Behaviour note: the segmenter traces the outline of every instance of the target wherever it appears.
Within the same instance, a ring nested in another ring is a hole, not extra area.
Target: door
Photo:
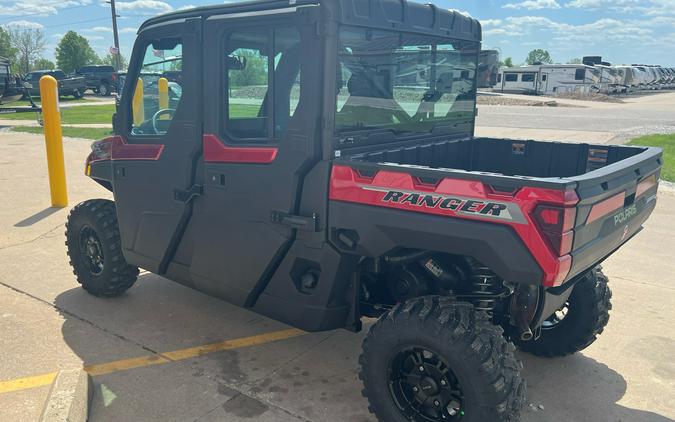
[[[194,216],[195,244],[191,264],[191,278],[197,287],[239,305],[251,305],[264,287],[300,230],[314,230],[312,215],[297,215],[304,176],[319,159],[320,150],[316,135],[320,104],[320,70],[316,58],[320,56],[315,28],[306,16],[301,20],[295,17],[295,8],[285,8],[280,13],[262,18],[233,18],[227,15],[210,17],[205,24],[205,85],[209,94],[205,95],[205,125],[203,162],[205,174],[204,194],[195,204]]]
[[[119,110],[119,133],[112,150],[113,186],[124,254],[129,262],[156,273],[163,274],[180,242],[189,219],[194,189],[196,183],[195,164],[201,150],[201,78],[200,19],[194,19],[156,25],[140,33],[135,45]],[[166,71],[180,71],[182,83],[180,98],[167,109],[159,109],[158,80]]]

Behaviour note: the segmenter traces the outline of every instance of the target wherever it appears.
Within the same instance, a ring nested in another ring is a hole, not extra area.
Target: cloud
[[[120,33],[136,33],[138,29],[137,28],[129,27],[119,28],[118,31]]]
[[[116,10],[150,10],[162,12],[169,12],[173,10],[172,6],[165,2],[156,0],[133,0],[135,1],[120,2],[116,2]],[[103,4],[102,5],[106,7],[108,6]]]
[[[493,26],[497,26],[501,25],[503,21],[500,19],[487,19],[485,20],[480,20],[481,26],[484,27]]]
[[[590,10],[602,10],[630,14],[640,14],[652,16],[675,15],[675,0],[573,0],[566,4],[566,7]]]
[[[448,9],[449,11],[458,13],[465,16],[470,17],[472,17],[470,13],[468,11],[464,11],[455,9]]]
[[[503,8],[512,9],[525,9],[529,10],[552,9],[560,9],[561,7],[559,3],[555,0],[528,0],[518,3],[509,3],[504,5]]]
[[[24,20],[18,20],[16,21],[12,21],[5,24],[3,25],[14,29],[43,29],[44,27],[42,24],[35,22]]]
[[[187,4],[182,6],[181,6],[176,9],[177,10],[183,10],[192,9],[196,7],[198,7],[192,4]],[[227,3],[229,2],[224,2]]]
[[[105,37],[98,35],[88,35],[84,37],[90,41],[95,41],[104,40],[105,38]]]
[[[37,16],[50,16],[58,13],[58,10],[68,7],[78,6],[91,4],[91,0],[68,0],[64,1],[46,0],[24,0],[20,2],[10,2],[13,4],[7,5],[2,5],[0,8],[0,16],[24,16],[28,15]]]
[[[112,29],[109,27],[102,26],[98,26],[96,27],[91,27],[93,28],[83,30],[83,32],[100,32],[107,33],[112,32]]]

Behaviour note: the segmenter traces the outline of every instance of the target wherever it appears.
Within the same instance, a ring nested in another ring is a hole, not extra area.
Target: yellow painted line
[[[0,381],[0,394],[44,386],[52,384],[58,372],[52,372],[40,375],[21,378],[5,381]]]
[[[199,346],[161,353],[157,355],[145,356],[108,362],[106,363],[85,366],[84,370],[93,376],[104,375],[136,368],[144,367],[178,361],[216,352],[242,348],[274,342],[308,334],[300,329],[287,329],[243,338],[235,339]],[[4,381],[0,381],[0,394],[29,389],[52,384],[58,372],[51,372],[45,374]]]
[[[178,350],[171,352],[162,353],[163,356],[175,361],[204,355],[215,352],[235,349],[253,346],[291,338],[306,334],[304,331],[296,329],[288,329],[249,337],[231,340],[200,346]]]
[[[166,363],[170,362],[170,360],[157,355],[151,355],[142,357],[126,359],[100,364],[84,366],[84,370],[93,376],[108,374],[135,368],[143,367]]]

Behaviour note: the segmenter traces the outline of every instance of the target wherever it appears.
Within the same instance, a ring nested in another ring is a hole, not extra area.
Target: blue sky
[[[547,48],[558,63],[586,55],[601,55],[611,63],[642,63],[675,66],[675,0],[433,0],[440,7],[456,9],[480,20],[484,28],[484,48],[498,48],[504,57],[512,56],[515,63],[522,63],[530,49]],[[61,36],[68,30],[74,30],[88,38],[92,46],[98,54],[104,55],[112,43],[111,21],[109,5],[100,0],[0,0],[0,26],[43,28],[46,35],[47,45],[43,55],[53,60],[53,51]],[[117,2],[122,53],[128,56],[139,25],[150,16],[182,8],[215,3],[214,1],[186,0],[127,0]]]

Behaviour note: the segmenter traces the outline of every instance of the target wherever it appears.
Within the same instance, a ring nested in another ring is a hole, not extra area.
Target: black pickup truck
[[[108,96],[113,92],[118,92],[119,76],[113,66],[105,65],[88,65],[76,70],[75,75],[85,77],[86,89],[90,89],[101,96]]]
[[[55,70],[38,70],[30,72],[25,76],[24,81],[31,86],[27,89],[29,94],[32,96],[40,96],[40,91],[39,82],[41,77],[48,75],[52,76],[57,80],[58,86],[59,96],[64,96],[71,95],[78,99],[83,97],[86,87],[84,78],[76,76],[72,77],[67,76],[62,70],[57,69]]]
[[[362,318],[373,317],[360,360],[360,375],[372,411],[382,421],[516,421],[526,398],[514,347],[542,356],[565,356],[589,346],[608,323],[611,293],[599,264],[638,233],[655,207],[662,152],[658,148],[475,138],[476,84],[482,30],[478,21],[439,7],[392,0],[268,0],[197,8],[151,18],[141,26],[114,122],[116,135],[94,143],[85,168],[86,174],[114,194],[114,200],[88,200],[73,208],[67,223],[68,254],[78,280],[90,294],[107,297],[121,294],[135,283],[139,267],[305,330],[361,329]],[[171,70],[180,72],[180,88],[172,101],[142,79],[142,75]]]

